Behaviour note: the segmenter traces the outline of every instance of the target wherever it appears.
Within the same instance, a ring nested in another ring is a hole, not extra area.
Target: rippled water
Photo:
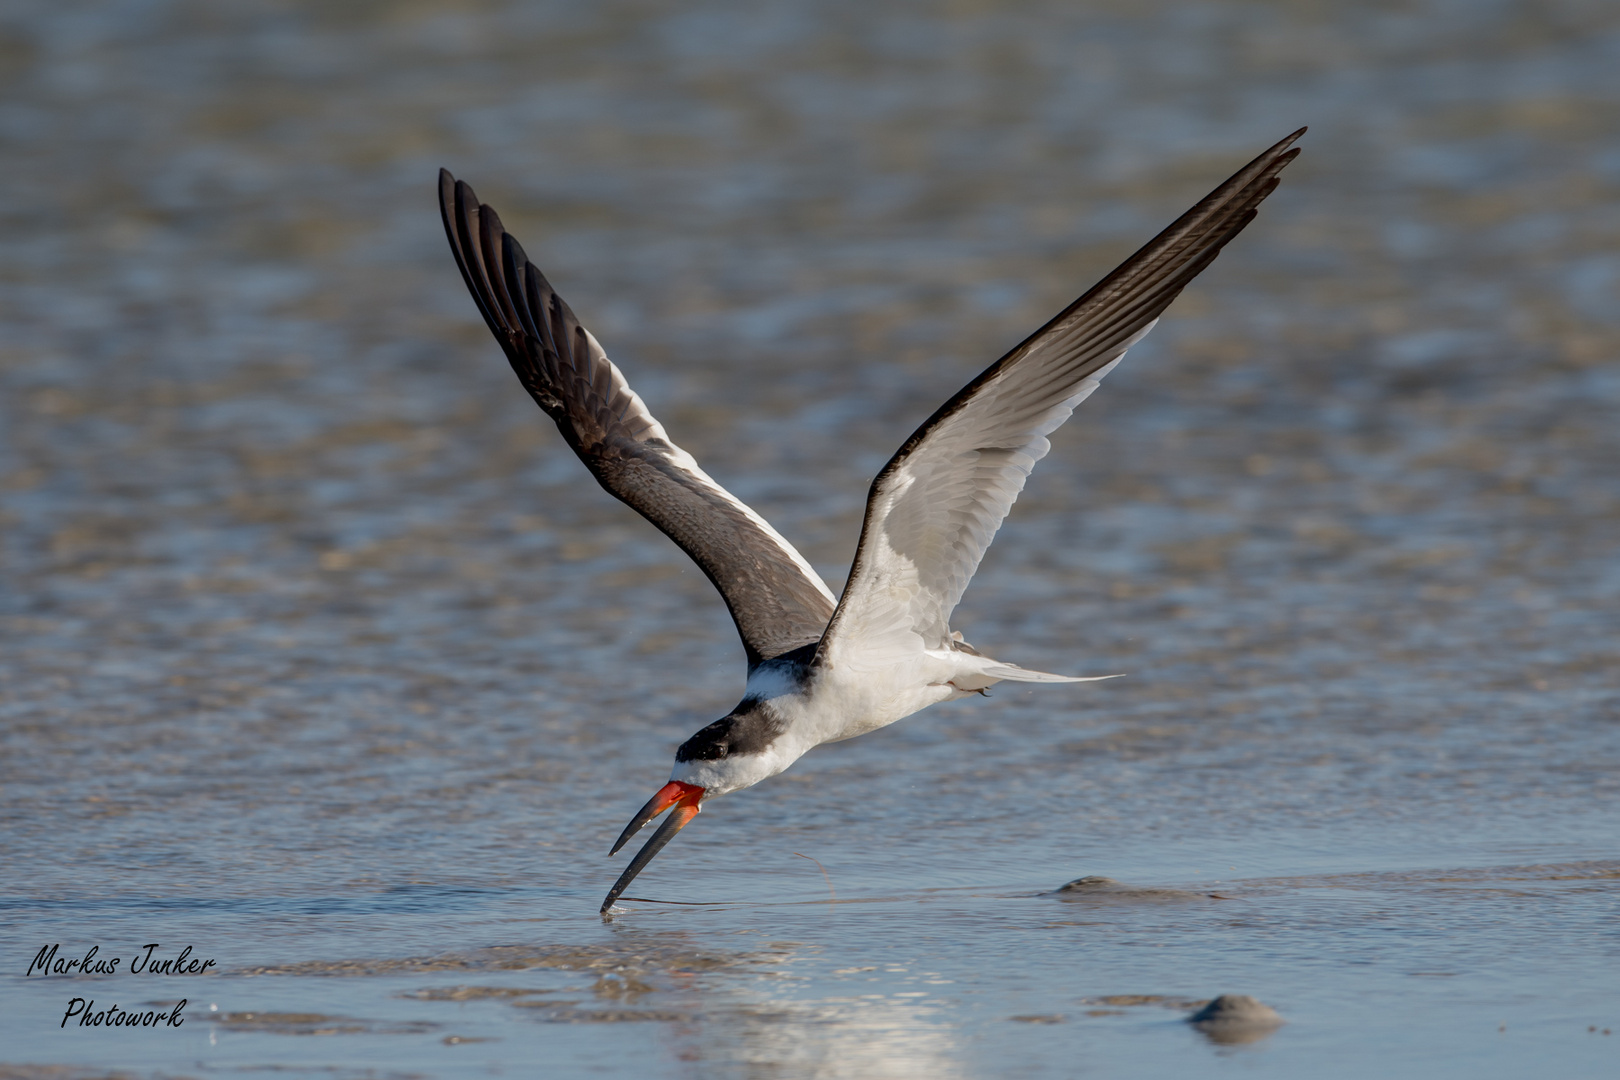
[[[1610,1076],[1620,1058],[1620,558],[1620,10],[1605,2],[945,4],[23,3],[0,12],[0,783],[0,1073],[27,1077],[126,1074],[790,1076]],[[596,488],[512,379],[457,278],[435,216],[434,173],[447,165],[493,203],[683,445],[841,582],[870,475],[941,400],[1255,152],[1306,122],[1305,152],[1257,220],[1056,439],[956,619],[987,652],[1040,669],[1130,676],[1083,687],[1010,687],[814,753],[773,782],[716,803],[635,884],[643,902],[605,923],[593,913],[622,863],[606,847],[667,772],[671,748],[737,700],[742,652],[711,589],[670,544]],[[1212,1038],[1182,1020],[1218,993],[1253,994],[1288,1022],[1247,1042]],[[179,1030],[59,1028],[72,996],[123,1006],[188,999]],[[204,976],[132,976],[128,959],[150,941],[217,960]],[[125,958],[115,977],[25,976],[38,949]],[[1053,890],[1086,875],[1124,888]]]

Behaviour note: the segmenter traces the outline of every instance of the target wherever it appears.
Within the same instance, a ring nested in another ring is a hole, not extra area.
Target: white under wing
[[[1151,322],[1119,344],[1113,358],[1078,381],[1053,370],[1034,355],[1000,373],[958,411],[937,424],[875,491],[860,555],[861,570],[846,593],[824,648],[832,665],[858,671],[875,671],[952,650],[949,618],[1036,463],[1050,451],[1048,438],[1155,323]],[[1043,675],[985,659],[984,673],[1002,679],[1070,681],[1067,677]]]

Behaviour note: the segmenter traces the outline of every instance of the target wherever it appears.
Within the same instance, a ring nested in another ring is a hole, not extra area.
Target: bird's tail
[[[1039,683],[1069,683],[1106,680],[1122,676],[1118,675],[1093,676],[1083,677],[1061,675],[1036,671],[1005,663],[995,663],[983,669],[985,675],[1000,680]]]
[[[1118,675],[1092,676],[1087,677],[1067,676],[1031,670],[1013,664],[991,661],[981,667],[976,674],[981,674],[986,680],[1037,683],[1072,683],[1103,680],[1122,677]],[[962,679],[953,680],[957,686],[962,686]]]

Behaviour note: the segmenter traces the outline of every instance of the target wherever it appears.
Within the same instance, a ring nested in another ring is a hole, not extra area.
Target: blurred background
[[[1606,0],[883,3],[10,2],[0,21],[0,861],[32,872],[1,885],[41,937],[66,897],[93,926],[167,897],[378,897],[411,883],[544,890],[585,912],[618,870],[598,850],[661,779],[673,746],[737,700],[743,656],[721,603],[675,547],[597,489],[508,371],[456,273],[437,218],[435,172],[444,165],[491,203],[681,444],[841,585],[871,476],[936,405],[1261,149],[1305,123],[1304,153],[1255,220],[1061,433],[1003,531],[955,621],[985,651],[1039,669],[1132,677],[1077,690],[1017,689],[827,749],[681,838],[637,888],[740,890],[822,889],[815,869],[785,852],[814,833],[844,890],[999,882],[1054,887],[1100,852],[1181,881],[1213,843],[1250,874],[1612,857],[1620,771],[1620,8]],[[939,783],[977,793],[954,831],[919,840],[917,793]],[[301,937],[243,939],[227,911],[212,938],[237,962],[299,957]],[[386,951],[346,923],[322,949]]]

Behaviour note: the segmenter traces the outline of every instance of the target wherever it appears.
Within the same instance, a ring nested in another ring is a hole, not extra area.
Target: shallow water
[[[786,5],[14,4],[0,17],[0,568],[0,1075],[516,1075],[1115,1076],[1609,1076],[1620,1061],[1620,616],[1620,13],[1609,3]],[[1306,122],[1305,152],[1256,221],[1058,436],[955,620],[981,649],[1035,668],[1130,677],[1081,687],[1005,687],[812,754],[773,782],[713,804],[635,884],[613,920],[594,912],[621,864],[605,848],[666,773],[672,747],[737,700],[742,655],[720,602],[674,547],[596,489],[506,371],[443,249],[432,177],[445,164],[493,203],[681,443],[841,582],[870,475],[936,404],[1255,152]],[[69,998],[189,1003],[178,1030],[59,1028]],[[1287,1021],[1250,1042],[1218,1042],[1182,1020],[1219,993],[1254,995]],[[203,976],[131,976],[128,959],[149,941],[217,960]],[[25,976],[38,949],[123,957],[118,976]],[[1125,888],[1053,891],[1089,875]]]

